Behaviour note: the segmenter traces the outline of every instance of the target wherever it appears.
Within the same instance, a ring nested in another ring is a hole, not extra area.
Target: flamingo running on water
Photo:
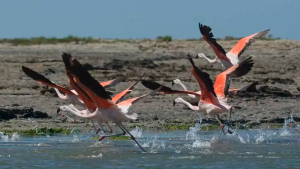
[[[221,126],[222,130],[225,134],[224,130],[224,126],[220,120],[219,114],[227,112],[231,113],[232,107],[227,104],[226,96],[228,93],[230,82],[232,77],[240,77],[246,74],[250,71],[253,66],[253,61],[251,57],[246,59],[240,63],[228,69],[217,76],[214,86],[210,76],[206,72],[202,72],[199,68],[196,67],[191,57],[188,53],[188,58],[192,65],[192,73],[197,81],[200,88],[201,94],[195,92],[187,91],[172,90],[171,88],[164,86],[158,91],[165,94],[193,94],[200,97],[200,102],[199,100],[198,106],[194,106],[189,103],[181,98],[177,98],[173,104],[174,106],[177,102],[181,102],[185,104],[193,110],[208,114],[216,119]],[[150,81],[142,80],[142,84],[149,89],[154,90],[161,86],[160,84]],[[229,130],[228,131],[229,133],[233,133]]]
[[[72,58],[65,56],[63,56],[64,61],[66,66],[68,66],[68,70],[73,78],[75,82],[91,99],[97,108],[93,113],[89,114],[88,118],[99,116],[102,120],[107,122],[110,121],[114,122],[123,132],[123,133],[115,135],[124,135],[128,133],[133,141],[145,152],[145,151],[136,140],[135,138],[122,124],[123,121],[134,120],[139,116],[135,113],[128,113],[128,109],[135,103],[145,97],[153,94],[161,88],[159,88],[149,93],[141,96],[119,102],[119,103],[114,102],[110,95],[106,92],[104,88],[90,75],[76,59],[70,60]],[[70,106],[61,106],[58,111],[62,110],[71,112],[74,111]],[[112,135],[106,135],[99,138],[100,141],[106,137],[114,136]]]
[[[219,45],[214,37],[213,33],[210,31],[212,30],[209,26],[203,25],[199,23],[199,28],[200,32],[202,35],[204,40],[211,46],[214,51],[216,55],[215,59],[210,59],[203,54],[204,53],[199,53],[198,56],[200,58],[204,58],[210,62],[211,63],[220,62],[225,69],[227,69],[234,65],[238,64],[239,60],[239,58],[246,49],[257,39],[267,34],[270,30],[270,29],[265,30],[261,32],[258,32],[243,38],[239,40],[237,44],[227,53],[225,51],[222,47],[223,46]]]
[[[44,76],[36,72],[31,69],[24,66],[22,66],[22,69],[26,75],[42,84],[44,84],[48,86],[53,87],[56,92],[61,99],[70,101],[72,105],[78,105],[87,107],[87,109],[91,109],[92,110],[91,104],[87,103],[86,104],[81,100],[83,100],[82,97],[84,96],[78,94],[74,89],[76,86],[72,85],[75,83],[71,83],[69,76],[68,76],[70,84],[73,89],[74,90],[70,90],[62,86],[56,84],[48,79]],[[106,87],[111,87],[117,84],[123,80],[125,78],[123,77],[118,77],[118,78],[108,81],[99,83]],[[100,127],[98,130],[96,129],[94,124],[92,120],[92,123],[96,131],[96,135],[100,130],[101,126]],[[61,94],[59,91],[59,90],[65,93],[65,95]],[[107,125],[110,129],[111,132],[111,128],[110,127],[107,123]],[[72,122],[75,122],[74,118],[73,120],[72,118]],[[64,116],[68,118],[68,116],[64,115]],[[102,126],[102,129],[104,132],[103,128]],[[63,56],[65,54],[64,52]],[[69,119],[71,119],[70,116]]]

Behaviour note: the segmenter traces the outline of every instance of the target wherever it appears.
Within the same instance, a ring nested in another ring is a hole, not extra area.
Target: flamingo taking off
[[[22,69],[26,75],[42,84],[44,84],[48,86],[53,87],[59,97],[64,100],[69,100],[73,106],[76,105],[84,106],[88,109],[94,110],[91,107],[92,105],[88,103],[85,104],[82,100],[83,100],[82,97],[84,96],[78,94],[76,90],[74,90],[75,86],[70,81],[70,80],[69,76],[68,76],[70,84],[73,89],[73,90],[70,90],[62,86],[56,84],[48,79],[44,76],[38,73],[27,67],[23,66],[22,65]],[[106,87],[111,87],[117,84],[123,80],[124,80],[124,77],[119,77],[117,78],[109,81],[103,82],[101,82],[99,83]],[[95,128],[97,134],[100,130],[101,127],[104,132],[103,127],[100,126],[100,127],[98,130]],[[60,91],[65,93],[65,95],[61,94]],[[65,115],[64,116],[66,117],[70,119],[71,119],[71,118]],[[93,126],[95,127],[93,120],[92,122]],[[107,122],[107,125],[110,129],[110,127]],[[76,121],[72,119],[72,122],[74,122]],[[64,52],[63,56],[65,54]]]
[[[68,100],[74,105],[78,105],[85,106],[85,105],[82,101],[82,100],[78,94],[75,90],[70,90],[62,86],[56,84],[48,79],[44,76],[27,67],[23,66],[22,65],[22,70],[23,70],[25,74],[34,80],[39,82],[40,83],[48,86],[53,87],[59,97],[64,100]],[[110,81],[100,82],[101,85],[105,87],[111,87],[115,85],[124,80],[124,77],[119,77]],[[61,94],[60,91],[64,93],[65,93],[65,95]]]
[[[200,58],[204,58],[210,62],[211,63],[220,62],[225,69],[227,69],[234,65],[238,64],[239,60],[239,58],[242,54],[251,44],[255,42],[255,40],[267,34],[270,30],[270,29],[265,30],[261,32],[258,32],[243,38],[239,40],[237,44],[227,53],[225,51],[221,45],[219,45],[214,37],[213,33],[211,32],[212,30],[209,26],[203,25],[199,23],[199,27],[200,33],[201,33],[204,40],[211,46],[214,51],[216,55],[215,59],[212,59],[212,60],[207,57],[203,53],[199,53],[198,56]]]
[[[71,58],[63,55],[64,64],[68,67],[67,71],[71,74],[76,84],[89,96],[96,106],[98,108],[93,113],[89,114],[88,118],[96,116],[100,116],[102,120],[107,121],[113,121],[124,133],[117,135],[124,135],[128,133],[133,141],[144,151],[145,151],[136,140],[135,138],[122,124],[123,121],[134,120],[139,116],[135,113],[129,113],[128,110],[133,104],[145,97],[153,94],[161,88],[159,88],[149,93],[141,96],[122,101],[118,103],[114,102],[110,95],[106,92],[104,88],[90,75],[76,59],[71,60]],[[58,110],[69,111],[74,111],[68,106],[61,106]],[[108,134],[107,136],[103,136],[100,140],[106,137],[113,136]]]
[[[239,89],[229,89],[228,94],[230,95],[235,94],[239,91],[253,91],[257,83],[255,82],[254,82],[249,85],[247,85]],[[180,79],[176,79],[172,81],[172,87],[175,84],[180,85],[183,89],[184,90],[188,90],[186,86],[182,83]],[[192,94],[186,94],[190,97],[198,100],[200,99],[199,97]],[[201,91],[197,91],[195,92],[201,95]]]
[[[251,57],[246,59],[240,63],[228,69],[217,76],[214,86],[210,77],[207,73],[202,71],[196,67],[191,57],[188,53],[188,58],[192,65],[192,73],[197,81],[201,91],[200,100],[198,106],[194,106],[189,103],[181,98],[175,99],[173,105],[177,102],[181,102],[185,104],[193,110],[208,114],[213,117],[218,121],[221,126],[224,133],[224,126],[220,120],[219,115],[220,113],[231,112],[233,106],[229,106],[227,103],[226,97],[232,77],[240,77],[246,74],[250,71],[253,66],[253,61]],[[158,91],[165,94],[189,94],[200,95],[194,92],[188,91],[183,91],[173,90],[168,87],[164,86]],[[154,82],[148,81],[143,80],[141,83],[146,87],[154,91],[160,84]],[[232,132],[228,130],[229,133],[233,133]]]

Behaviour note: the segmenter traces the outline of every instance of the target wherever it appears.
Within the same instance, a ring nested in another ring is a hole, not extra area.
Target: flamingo
[[[82,100],[78,95],[78,93],[74,90],[70,90],[62,86],[56,84],[48,79],[44,76],[27,67],[23,66],[22,65],[22,70],[23,70],[25,74],[34,80],[39,82],[40,83],[48,86],[53,87],[59,97],[64,100],[68,100],[74,105],[78,105],[85,106],[85,105]],[[111,87],[117,84],[123,80],[124,80],[124,77],[119,77],[117,78],[109,81],[101,82],[99,83],[106,88]],[[60,91],[61,91],[66,94],[65,95],[61,94]]]
[[[75,82],[91,99],[97,107],[97,110],[85,117],[90,118],[98,116],[104,121],[112,121],[124,132],[117,135],[124,135],[128,133],[133,141],[145,152],[145,151],[136,140],[134,136],[122,125],[122,122],[130,120],[135,120],[139,116],[135,113],[128,114],[128,110],[133,104],[147,96],[154,94],[157,90],[151,92],[138,97],[133,98],[116,103],[100,84],[88,73],[76,59],[71,60],[71,58],[63,54],[63,59],[65,64],[68,68],[67,70],[72,76]],[[60,110],[73,112],[71,111],[75,111],[69,107],[71,106],[62,106],[58,109]],[[113,135],[107,135],[100,138],[99,141],[100,141],[106,137],[109,137]]]
[[[224,130],[224,126],[220,120],[219,114],[227,112],[231,113],[232,107],[227,104],[226,96],[228,92],[229,87],[232,77],[240,77],[246,74],[250,71],[253,66],[253,61],[251,56],[240,63],[228,69],[217,76],[214,86],[210,76],[206,72],[202,72],[199,68],[196,67],[190,54],[187,54],[188,58],[192,65],[192,73],[197,81],[201,91],[200,100],[198,106],[194,106],[189,103],[181,98],[177,98],[173,103],[174,106],[177,102],[181,102],[185,104],[193,110],[208,114],[216,119],[221,126],[223,133],[225,134]],[[198,93],[189,91],[181,91],[173,90],[168,87],[164,86],[158,91],[165,94],[190,94],[199,95]],[[160,84],[153,82],[144,80],[140,82],[146,87],[154,91]],[[229,130],[228,131],[229,133],[233,133]]]
[[[239,40],[237,44],[227,53],[225,51],[222,47],[223,46],[219,45],[214,37],[213,33],[210,31],[212,30],[209,26],[203,25],[199,23],[199,28],[204,40],[211,46],[214,51],[216,55],[215,59],[210,59],[203,54],[204,53],[199,53],[198,56],[200,58],[204,58],[209,62],[211,63],[220,62],[225,69],[227,69],[234,65],[238,64],[239,60],[239,58],[246,49],[257,39],[267,34],[270,30],[271,29],[269,29],[259,32],[253,34],[243,38]]]
[[[253,91],[257,83],[255,82],[251,83],[251,84],[246,86],[239,89],[229,89],[228,94],[230,95],[235,94],[239,91]],[[176,79],[172,81],[172,87],[175,83],[176,84],[180,85],[183,89],[183,90],[187,90],[187,87],[182,83],[180,79]],[[192,94],[186,94],[190,97],[198,100],[200,99],[199,97]],[[201,95],[201,91],[197,91],[195,92]]]
[[[83,118],[85,117],[80,115],[87,115],[90,113],[95,111],[97,107],[94,104],[90,98],[75,82],[73,78],[69,72],[68,71],[71,64],[72,63],[69,63],[72,57],[70,54],[64,53],[63,52],[62,57],[65,65],[66,73],[66,74],[69,80],[70,85],[75,91],[82,100],[84,103],[86,107],[86,110],[78,111],[80,110],[76,109],[74,105],[69,105],[74,111],[70,112],[80,117],[84,117]],[[123,98],[124,96],[132,91],[134,87],[138,82],[137,82],[122,92],[116,95],[113,99],[114,102],[116,102]],[[105,132],[106,132],[104,129],[102,124],[103,120],[100,118],[95,117],[96,122],[97,121],[99,128],[96,132],[97,135],[101,129]],[[105,83],[101,83],[99,84],[106,85],[113,85],[119,82],[112,80]],[[110,130],[109,133],[112,133],[112,130],[108,123],[106,121],[106,123]],[[60,111],[57,111],[57,115],[59,112]],[[144,74],[143,75],[141,78],[143,78]],[[94,121],[92,120],[91,120],[92,122]],[[63,59],[66,58],[68,59]],[[75,110],[75,114],[74,112]]]
[[[22,65],[22,69],[26,75],[42,84],[44,84],[48,86],[53,87],[56,92],[61,99],[65,100],[69,100],[73,106],[75,105],[86,106],[87,108],[88,109],[93,110],[93,107],[90,106],[92,106],[89,102],[85,103],[82,101],[84,96],[80,95],[75,91],[77,90],[70,90],[66,88],[56,84],[48,79],[44,76],[38,73],[27,67],[23,66]],[[123,77],[118,77],[118,78],[108,81],[99,83],[106,87],[110,87],[115,85],[120,82],[125,78]],[[98,124],[101,127],[97,130],[97,128],[96,130],[93,120],[92,123],[96,131],[96,135],[100,130],[100,128],[104,131],[102,125]],[[76,88],[76,85],[72,85],[75,83],[71,83],[71,81],[70,84],[73,89]],[[59,90],[65,93],[65,95],[61,94],[59,91]],[[112,132],[111,128],[110,127],[107,122],[107,126],[110,128],[110,132]],[[64,116],[68,118],[68,116],[64,115],[62,116]],[[75,120],[72,120],[72,122],[75,122]],[[69,76],[67,75],[69,79],[70,80]]]

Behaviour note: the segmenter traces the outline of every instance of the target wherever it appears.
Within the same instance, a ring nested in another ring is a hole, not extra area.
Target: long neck
[[[59,98],[63,99],[64,100],[68,99],[66,95],[61,94],[59,90],[55,88],[54,89],[56,92]]]
[[[182,99],[181,98],[179,102],[183,103],[184,104],[190,108],[191,109],[197,111],[195,110],[199,110],[199,107],[198,106],[194,106],[188,102]]]
[[[208,62],[213,63],[217,62],[217,57],[214,58],[216,59],[211,59],[207,57],[205,57],[207,56],[203,54],[202,56],[208,61]]]
[[[182,88],[186,91],[188,91],[185,85],[184,85],[180,80],[179,85],[183,87]],[[196,96],[192,94],[187,94],[188,96],[192,98],[196,98]],[[201,93],[200,92],[200,94],[201,94]]]
[[[81,114],[82,111],[79,110],[74,107],[71,108],[70,106],[67,106],[67,111],[76,115],[83,118],[88,118],[88,119],[96,117],[98,113],[98,110],[97,110],[90,114],[90,113]]]
[[[178,84],[185,90],[187,90],[186,86],[180,81]]]

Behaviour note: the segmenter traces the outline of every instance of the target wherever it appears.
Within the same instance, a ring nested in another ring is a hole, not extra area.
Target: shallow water
[[[96,167],[101,168],[221,168],[300,168],[300,136],[299,129],[289,129],[285,128],[278,130],[236,130],[234,135],[220,135],[220,131],[199,131],[200,128],[196,126],[188,131],[177,131],[163,132],[145,131],[133,130],[133,134],[140,138],[137,139],[148,152],[144,153],[130,140],[116,140],[112,141],[107,139],[101,143],[91,139],[92,135],[91,133],[79,134],[81,133],[67,135],[28,137],[15,135],[9,137],[0,135],[0,160],[1,168],[52,168],[56,167],[65,168],[92,168]]]

